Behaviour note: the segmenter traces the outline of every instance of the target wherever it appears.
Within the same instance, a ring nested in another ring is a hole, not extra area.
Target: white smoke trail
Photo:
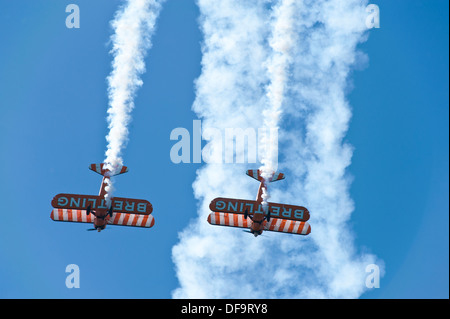
[[[294,0],[281,0],[273,9],[272,37],[269,41],[270,46],[273,52],[267,63],[267,68],[270,82],[267,89],[267,94],[269,106],[263,112],[263,126],[267,130],[278,130],[285,90],[288,78],[288,69],[291,59],[290,52],[294,44],[294,32],[293,28],[294,20]],[[260,168],[262,177],[267,180],[277,171],[278,163],[278,140],[274,139],[272,134],[268,137],[265,133],[259,142],[262,149],[262,157],[261,161],[262,165]],[[267,211],[269,197],[268,188],[263,188],[262,203],[264,211]]]
[[[292,73],[286,86],[288,94],[284,94],[283,111],[285,115],[280,136],[280,149],[283,153],[282,169],[289,178],[271,187],[271,196],[274,201],[307,206],[311,213],[312,232],[308,237],[265,232],[263,237],[254,238],[238,229],[212,226],[206,222],[209,202],[218,196],[249,199],[255,195],[257,188],[255,182],[244,174],[246,168],[242,165],[206,165],[199,170],[194,186],[194,193],[199,202],[199,217],[180,234],[180,242],[173,248],[172,255],[180,285],[173,293],[174,298],[358,298],[365,290],[366,266],[379,261],[373,254],[358,252],[348,222],[354,207],[349,193],[350,181],[345,171],[351,160],[352,150],[350,146],[342,143],[352,114],[345,96],[351,66],[358,62],[357,44],[365,40],[365,0],[304,0],[293,3],[295,40],[290,52]],[[266,27],[271,15],[266,0],[241,1],[237,0],[199,0],[201,27],[204,35],[202,73],[197,82],[197,94],[193,108],[202,119],[203,126],[216,128],[256,126],[263,120],[262,111],[265,107],[265,84],[271,79],[264,66],[272,51],[265,40],[273,32]],[[218,144],[223,142],[218,139],[209,142]]]
[[[108,78],[108,90],[109,102],[108,115],[109,131],[106,137],[108,143],[104,162],[109,170],[113,172],[123,164],[122,151],[128,141],[128,125],[131,119],[130,113],[134,107],[133,100],[137,89],[142,85],[141,74],[145,72],[145,65],[144,58],[151,45],[150,39],[155,29],[155,24],[161,8],[162,0],[127,0],[125,4],[118,10],[114,19],[111,23],[114,33],[111,38],[113,46],[111,52],[114,56],[111,73]],[[109,186],[106,187],[107,195],[105,196],[107,200],[111,198],[113,189],[112,182],[108,180]]]

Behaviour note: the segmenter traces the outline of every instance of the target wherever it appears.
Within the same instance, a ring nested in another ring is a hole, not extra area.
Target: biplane
[[[270,178],[266,179],[262,176],[260,170],[248,170],[247,175],[259,181],[260,183],[256,201],[239,199],[225,198],[216,198],[211,201],[209,207],[212,212],[208,217],[208,222],[213,225],[237,227],[242,228],[256,236],[261,235],[264,230],[271,231],[303,235],[308,235],[311,231],[311,227],[307,221],[311,215],[306,207],[267,202],[267,206],[263,204],[263,195],[267,190],[267,184],[273,182],[281,180],[285,178],[284,174],[280,173],[273,173]]]
[[[118,225],[151,228],[154,224],[154,219],[151,214],[153,209],[151,203],[146,200],[129,198],[113,197],[109,200],[105,199],[106,190],[110,177],[128,172],[128,168],[124,166],[117,167],[113,172],[107,169],[104,164],[90,164],[89,169],[103,176],[101,185],[99,195],[58,194],[52,200],[51,204],[53,209],[50,216],[52,220],[57,221],[88,223],[93,223],[94,228],[87,230],[96,230],[99,232],[104,229],[108,224],[113,225]]]

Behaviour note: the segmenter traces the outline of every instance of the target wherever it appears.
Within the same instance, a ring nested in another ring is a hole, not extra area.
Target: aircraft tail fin
[[[263,177],[261,176],[261,172],[258,168],[257,170],[247,170],[246,174],[251,177],[259,181],[263,181]],[[271,177],[266,181],[271,182],[272,182],[284,179],[285,177],[286,176],[282,173],[274,172]]]
[[[110,171],[110,170],[106,168],[106,164],[104,163],[100,163],[102,164],[93,164],[89,165],[89,169],[101,175],[110,177],[113,176],[122,174],[128,172],[128,167],[121,165],[118,166],[114,171]]]

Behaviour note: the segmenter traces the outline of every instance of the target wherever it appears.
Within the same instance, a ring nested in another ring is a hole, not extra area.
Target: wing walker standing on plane
[[[151,204],[148,200],[113,197],[108,204],[105,198],[106,191],[106,187],[111,176],[122,174],[128,172],[128,168],[125,166],[118,167],[115,174],[106,169],[104,164],[91,164],[88,168],[102,175],[103,177],[99,195],[58,194],[53,198],[51,203],[54,208],[51,213],[51,219],[55,221],[59,221],[89,223],[93,223],[94,228],[87,230],[96,230],[99,232],[104,229],[108,224],[151,228],[154,224],[154,219],[151,214],[153,209]]]
[[[262,176],[260,170],[248,170],[247,175],[261,182],[260,183],[256,201],[238,199],[222,198],[217,198],[211,201],[210,208],[212,212],[208,217],[208,222],[213,225],[237,227],[244,228],[255,236],[261,235],[264,230],[303,235],[307,235],[311,232],[311,228],[307,221],[310,216],[309,212],[305,207],[273,203],[269,203],[264,208],[262,196],[267,189],[268,183],[284,179],[286,177],[281,173],[274,173],[269,180],[265,180]]]

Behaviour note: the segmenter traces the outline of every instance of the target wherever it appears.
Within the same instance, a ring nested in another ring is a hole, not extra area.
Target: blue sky
[[[196,215],[197,203],[193,195],[192,183],[201,164],[173,164],[168,153],[175,142],[168,137],[174,128],[183,127],[192,132],[192,122],[197,116],[190,110],[195,97],[193,81],[200,75],[201,43],[202,36],[197,22],[199,12],[194,1],[167,0],[163,7],[146,61],[147,71],[142,77],[144,84],[138,91],[124,160],[131,172],[116,178],[116,195],[123,197],[145,198],[153,204],[156,223],[151,230],[112,226],[102,233],[86,232],[89,225],[54,222],[50,220],[51,200],[57,193],[98,194],[101,178],[87,169],[89,164],[103,162],[106,143],[107,77],[111,61],[109,38],[112,32],[109,23],[121,1],[0,0],[0,134],[1,166],[0,198],[3,206],[0,227],[0,298],[169,298],[178,285],[170,250],[178,241],[178,235]],[[349,172],[354,178],[351,189],[355,207],[351,222],[356,239],[355,245],[374,253],[384,261],[386,272],[378,289],[368,290],[362,298],[448,298],[449,284],[448,156],[449,152],[448,97],[448,1],[395,1],[379,0],[382,28],[371,30],[369,40],[359,47],[370,57],[365,69],[351,73],[353,89],[348,94],[353,114],[346,140],[355,148]],[[73,263],[80,266],[81,289],[69,289],[65,287],[66,266]],[[80,5],[81,29],[67,29],[65,7],[71,3]]]

